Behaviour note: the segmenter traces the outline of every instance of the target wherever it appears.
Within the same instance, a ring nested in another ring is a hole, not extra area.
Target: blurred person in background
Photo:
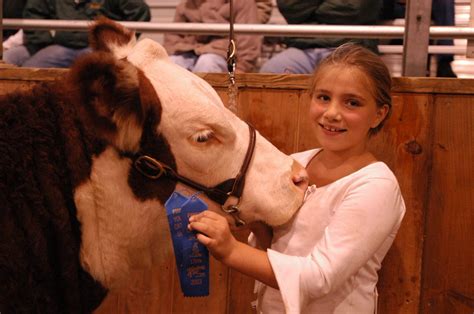
[[[382,6],[382,0],[363,0],[357,1],[335,0],[310,1],[306,0],[277,0],[278,9],[286,20],[288,24],[296,24],[359,25],[373,25],[377,24],[380,10]],[[322,59],[328,55],[337,47],[344,43],[349,41],[360,44],[377,53],[377,40],[369,39],[332,38],[310,37],[302,38],[288,37],[284,41],[287,48],[281,52],[272,57],[261,66],[260,73],[282,73],[305,74],[312,73]]]
[[[257,10],[257,19],[259,23],[264,24],[268,23],[271,17],[273,8],[273,1],[271,0],[256,0]]]
[[[178,34],[166,34],[164,38],[164,46],[173,62],[193,72],[227,72],[227,55],[229,40],[227,35],[200,35]],[[230,24],[230,0],[182,0],[176,8],[174,22],[181,23],[221,23]],[[262,36],[256,35],[235,35],[236,49],[236,72],[254,72],[256,62],[261,52]],[[241,0],[233,2],[234,23],[247,24],[259,23],[257,5],[255,0]],[[262,12],[261,19],[267,19],[266,15]]]
[[[88,35],[86,31],[54,31],[24,30],[23,44],[5,51],[3,58],[5,62],[19,66],[43,68],[51,67],[64,68],[69,67],[78,56],[89,51],[88,44]],[[92,20],[99,16],[104,16],[117,21],[150,21],[151,17],[148,5],[142,0],[36,0],[27,0],[23,13],[23,18],[31,19],[80,20]]]

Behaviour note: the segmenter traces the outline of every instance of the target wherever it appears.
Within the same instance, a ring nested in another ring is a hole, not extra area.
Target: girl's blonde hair
[[[373,94],[377,106],[381,107],[388,104],[388,112],[385,118],[377,127],[370,130],[369,135],[376,134],[381,128],[390,115],[392,110],[391,87],[392,82],[389,70],[379,56],[373,52],[359,45],[352,43],[346,43],[337,48],[320,63],[314,71],[310,85],[310,93],[311,97],[321,73],[328,67],[335,66],[353,66],[364,72],[372,83],[372,86],[369,86]]]

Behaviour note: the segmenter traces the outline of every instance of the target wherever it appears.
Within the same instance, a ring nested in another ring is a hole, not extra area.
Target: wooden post
[[[467,43],[466,56],[468,58],[474,58],[474,40],[470,39],[469,39]],[[474,0],[471,0],[470,13],[469,27],[474,27]]]
[[[431,20],[431,12],[432,0],[409,0],[407,4],[405,19],[404,47],[403,52],[403,67],[402,76],[412,76],[423,77],[427,76],[428,45],[429,43],[429,31]]]

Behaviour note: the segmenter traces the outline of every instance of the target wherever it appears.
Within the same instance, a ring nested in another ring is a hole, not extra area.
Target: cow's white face
[[[108,46],[109,52],[115,56],[122,72],[127,74],[127,80],[116,85],[138,85],[145,80],[158,100],[150,102],[154,108],[141,108],[140,112],[128,115],[130,108],[126,103],[124,111],[114,105],[104,109],[95,103],[110,100],[110,95],[92,103],[100,117],[109,115],[113,128],[107,129],[104,136],[112,145],[94,159],[91,179],[76,189],[75,198],[83,235],[81,259],[85,268],[105,285],[111,287],[132,268],[138,265],[148,265],[161,256],[169,254],[170,246],[168,231],[156,229],[167,224],[162,199],[139,195],[141,189],[130,185],[137,182],[130,179],[133,166],[130,160],[120,156],[119,151],[138,152],[143,141],[145,113],[149,111],[158,112],[154,133],[160,136],[158,143],[166,142],[169,147],[154,147],[155,151],[165,150],[175,164],[176,170],[179,174],[205,186],[211,187],[236,176],[240,169],[249,145],[249,126],[224,107],[218,95],[210,85],[197,76],[171,62],[162,46],[146,38],[134,45],[134,36],[122,33],[130,38],[130,43],[124,44],[123,39],[112,41]],[[240,204],[240,218],[248,222],[262,220],[271,225],[279,225],[288,221],[301,205],[307,184],[306,173],[293,159],[279,151],[258,133],[255,149],[248,171]],[[215,203],[208,202],[211,209],[223,213]],[[157,238],[169,242],[157,244]],[[158,246],[158,252],[147,253]],[[229,204],[235,203],[235,199],[228,199]],[[138,180],[150,180],[141,176]],[[117,26],[117,31],[125,31]]]
[[[162,108],[162,114],[158,132],[164,136],[170,144],[171,150],[176,160],[178,172],[182,175],[207,186],[211,187],[237,175],[243,162],[249,143],[249,130],[248,125],[224,107],[220,98],[209,84],[197,76],[171,62],[163,48],[153,40],[145,39],[137,44],[127,56],[127,60],[142,70],[157,92]],[[297,173],[300,169],[290,157],[280,152],[258,133],[254,155],[247,176],[241,204],[242,211],[241,218],[249,221],[262,220],[272,225],[282,224],[290,219],[302,202],[303,190],[292,181],[302,173]]]

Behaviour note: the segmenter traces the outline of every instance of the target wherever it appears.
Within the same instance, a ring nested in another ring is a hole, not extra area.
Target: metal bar
[[[166,2],[162,3],[148,3],[149,8],[152,9],[176,9],[177,4],[175,3],[177,2]],[[453,3],[457,6],[470,5],[470,0],[455,0],[455,3]],[[273,3],[273,7],[276,8],[278,8],[277,7],[276,3]]]
[[[272,37],[312,37],[316,36],[325,37],[368,38],[390,39],[404,37],[405,27],[401,26],[390,26],[378,25],[374,26],[358,25],[282,25],[257,24],[234,24],[234,34],[261,35]],[[119,22],[124,26],[142,33],[176,33],[197,34],[220,35],[228,36],[229,31],[229,25],[216,23],[165,23],[143,22]],[[93,21],[71,20],[46,20],[24,19],[3,19],[4,28],[9,29],[21,28],[26,29],[49,30],[53,29],[58,30],[81,31],[86,31]],[[449,38],[474,39],[474,27],[451,27],[432,26],[429,30],[430,38]]]
[[[431,12],[432,0],[408,0],[407,4],[405,20],[405,25],[404,46],[402,68],[403,66],[402,75],[405,76],[411,76],[424,77],[428,75],[427,69],[428,47],[430,34]]]
[[[462,46],[428,46],[428,53],[431,54],[448,54],[465,55],[466,51],[466,47]],[[400,56],[403,52],[403,46],[401,45],[378,45],[378,49],[380,53],[385,54],[400,54]]]

